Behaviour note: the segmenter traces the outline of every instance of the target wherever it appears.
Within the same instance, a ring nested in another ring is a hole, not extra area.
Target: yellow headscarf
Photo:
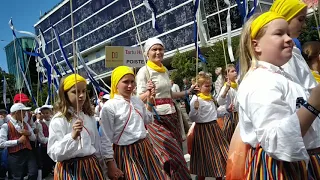
[[[308,6],[302,1],[300,0],[275,0],[270,9],[270,11],[278,13],[280,15],[284,16],[287,21],[290,21],[295,16],[303,9]]]
[[[110,99],[113,99],[115,94],[119,93],[118,92],[117,89],[117,85],[119,81],[120,81],[122,77],[128,74],[132,74],[134,77],[134,73],[133,71],[130,67],[126,66],[119,66],[113,70],[111,78],[111,86]]]
[[[254,39],[258,33],[260,29],[270,22],[276,19],[285,19],[284,17],[274,12],[267,11],[269,12],[266,12],[257,17],[252,23],[251,26],[251,38]]]
[[[161,64],[161,66],[160,67],[152,61],[150,60],[147,61],[147,66],[156,71],[162,73],[166,72],[166,68]]]
[[[78,74],[71,74],[65,78],[63,82],[63,87],[64,91],[67,91],[73,87],[76,83],[83,82],[87,83],[86,79],[81,76]]]
[[[317,71],[312,71],[312,74],[317,82],[320,83],[320,77],[319,73],[315,72]]]
[[[211,94],[207,95],[203,94],[204,93],[199,93],[198,96],[199,97],[204,100],[207,101],[209,101],[213,99]]]

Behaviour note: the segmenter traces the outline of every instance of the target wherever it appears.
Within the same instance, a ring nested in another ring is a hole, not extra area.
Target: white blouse
[[[153,113],[147,110],[144,103],[138,97],[134,96],[131,97],[129,102],[119,95],[115,95],[113,99],[111,99],[105,103],[101,111],[100,118],[101,116],[102,137],[101,135],[102,144],[102,148],[106,150],[107,154],[105,154],[105,158],[112,158],[113,154],[112,143],[120,145],[128,145],[132,144],[141,139],[145,139],[147,132],[145,128],[145,124],[150,124],[153,120]]]
[[[48,137],[45,137],[43,131],[43,127],[41,123],[42,122],[44,122],[48,127],[49,129],[50,125],[50,119],[49,121],[45,120],[37,120],[37,122],[36,122],[38,130],[39,130],[38,135],[38,141],[43,144],[47,144],[48,140]]]
[[[240,134],[242,139],[245,143],[249,143],[252,147],[256,147],[259,144],[272,158],[290,162],[304,160],[308,160],[309,156],[306,149],[312,149],[320,147],[319,119],[315,120],[303,138],[301,135],[300,123],[296,112],[297,110],[296,101],[298,97],[303,97],[306,101],[309,94],[302,86],[290,80],[290,75],[278,67],[268,63],[260,61],[257,66],[258,68],[249,72],[240,85],[238,91],[239,114]]]
[[[230,88],[225,98],[222,98],[222,94],[223,94],[226,88],[226,85],[224,85],[221,89],[218,96],[217,101],[219,105],[218,110],[220,113],[224,114],[228,113],[228,108],[232,103],[234,106],[234,111],[238,111],[237,98],[237,91],[231,87]]]
[[[156,99],[165,98],[172,98],[171,93],[171,82],[170,80],[167,72],[163,73],[160,73],[154,70],[147,66],[142,66],[144,67],[140,68],[136,76],[137,90],[137,95],[141,95],[142,93],[146,92],[146,85],[149,78],[148,77],[148,71],[150,75],[150,80],[155,84],[156,98]],[[160,105],[156,105],[155,108],[157,112],[159,115],[163,115],[172,114],[176,112],[175,108],[173,104],[164,104]]]
[[[81,132],[81,138],[78,137],[78,139],[74,140],[71,135],[73,123],[76,121],[76,118],[72,118],[70,123],[59,111],[57,114],[55,114],[50,123],[49,130],[49,135],[47,147],[47,152],[51,159],[56,162],[60,162],[74,158],[79,157],[83,157],[95,154],[98,158],[101,157],[100,151],[103,150],[100,146],[101,141],[98,132],[95,119],[94,118],[84,114],[82,111],[79,116],[83,121],[84,128]],[[80,144],[80,139],[82,140]]]
[[[190,105],[190,110],[189,115],[190,119],[192,122],[201,123],[205,123],[213,121],[217,119],[217,113],[216,106],[213,101],[206,101],[201,98],[194,95],[191,100]],[[198,98],[199,103],[199,107],[197,111],[194,107],[194,105],[195,103]]]
[[[305,60],[301,54],[300,50],[296,47],[294,46],[293,50],[293,54],[291,59],[284,65],[282,67],[284,70],[286,72],[292,76],[294,82],[295,82],[303,86],[305,89],[310,90],[316,86],[317,86],[317,83],[311,72],[311,71]]]

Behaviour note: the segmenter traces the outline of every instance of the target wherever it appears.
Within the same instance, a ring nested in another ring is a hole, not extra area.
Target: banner
[[[141,67],[145,65],[143,56],[143,52],[142,52],[140,47],[131,47],[111,46],[107,46],[106,49],[106,56],[105,54],[106,60],[106,67],[115,67],[123,65],[125,66],[134,67]]]

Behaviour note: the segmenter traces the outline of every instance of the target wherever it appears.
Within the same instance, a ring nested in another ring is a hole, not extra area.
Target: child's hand
[[[124,175],[124,174],[121,170],[117,168],[114,162],[112,161],[113,162],[109,162],[108,165],[108,177],[112,180],[116,180],[123,177]]]
[[[231,81],[229,79],[226,83],[226,90],[229,90],[231,86]]]
[[[22,129],[20,132],[20,134],[26,136],[30,136],[31,134],[28,130]]]
[[[154,83],[150,80],[149,80],[146,85],[147,89],[147,90],[151,90],[155,88],[155,87]]]
[[[73,129],[71,134],[73,139],[77,139],[80,135],[81,132],[83,128],[83,123],[82,121],[78,119],[79,120],[76,120],[72,127]]]
[[[28,140],[26,136],[24,135],[22,135],[18,140],[19,143],[21,144],[25,144],[27,141]]]

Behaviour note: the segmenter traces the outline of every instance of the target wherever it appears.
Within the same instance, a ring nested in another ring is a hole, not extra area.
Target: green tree
[[[182,53],[178,52],[174,55],[170,65],[175,69],[171,72],[171,77],[178,85],[182,85],[182,79],[186,77],[186,78],[190,79],[196,75],[196,61],[195,59],[196,55],[195,50]],[[227,64],[231,63],[228,52],[227,45],[227,40],[223,41],[218,41],[213,45],[214,46],[201,48],[201,52],[205,57],[207,61],[206,67],[207,71],[213,75],[213,79],[215,79],[215,67],[225,67],[225,58],[226,56]],[[235,58],[237,62],[238,55],[239,36],[237,36],[232,38],[232,46]],[[204,67],[199,66],[198,72],[204,69]],[[222,42],[224,43],[224,49],[222,43]],[[235,64],[236,62],[232,62]]]
[[[317,29],[316,24],[315,17],[313,14],[307,18],[306,21],[306,25],[301,34],[298,38],[302,45],[306,42],[311,41],[319,41],[319,33],[318,35],[319,26]],[[316,14],[318,14],[317,11]]]
[[[13,97],[16,93],[16,90],[14,89],[15,79],[14,75],[10,74],[7,73],[0,68],[0,82],[1,80],[0,89],[0,107],[1,109],[6,107],[5,106],[3,100],[3,80],[5,76],[5,78],[7,83],[6,90],[6,98],[10,100],[8,105],[6,106],[10,106],[11,103],[12,105]]]

